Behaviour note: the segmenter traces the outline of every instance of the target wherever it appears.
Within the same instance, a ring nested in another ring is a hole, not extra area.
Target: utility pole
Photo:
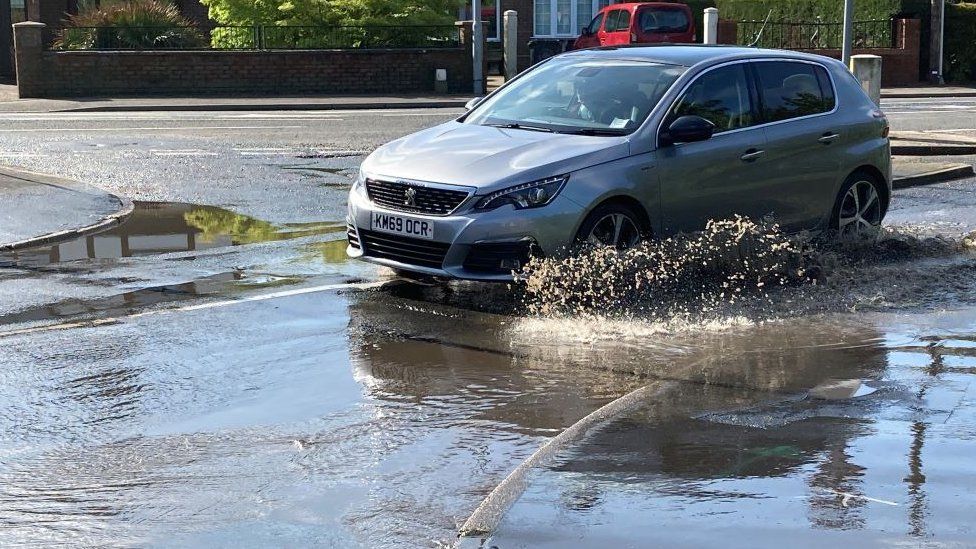
[[[0,78],[6,78],[14,76],[14,69],[12,61],[13,52],[12,19],[11,4],[10,0],[0,0]]]
[[[929,79],[931,83],[940,85],[944,83],[943,72],[943,68],[944,20],[945,0],[931,0],[931,31],[929,67],[930,76]]]
[[[484,76],[483,72],[484,48],[483,27],[481,17],[481,0],[472,0],[473,20],[472,26],[473,80],[473,91],[476,97],[485,95]]]
[[[844,0],[843,42],[842,51],[842,60],[845,65],[849,67],[853,46],[853,28],[854,6],[854,0]]]

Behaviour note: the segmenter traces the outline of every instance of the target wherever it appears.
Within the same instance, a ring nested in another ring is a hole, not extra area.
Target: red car
[[[692,43],[696,41],[695,23],[690,9],[686,4],[657,2],[643,2],[641,3],[630,3],[612,4],[601,9],[588,26],[583,28],[572,49],[619,45],[635,43]]]

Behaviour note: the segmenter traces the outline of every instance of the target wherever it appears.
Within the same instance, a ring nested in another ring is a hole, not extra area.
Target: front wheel
[[[861,172],[857,172],[848,177],[841,189],[836,202],[831,220],[830,229],[836,232],[840,237],[853,237],[871,234],[875,233],[880,226],[883,216],[883,207],[879,184],[874,177]]]
[[[599,206],[586,217],[575,238],[577,245],[588,245],[598,247],[612,246],[621,249],[633,248],[642,240],[645,234],[643,230],[640,215],[630,207],[624,204],[616,204],[612,203]]]

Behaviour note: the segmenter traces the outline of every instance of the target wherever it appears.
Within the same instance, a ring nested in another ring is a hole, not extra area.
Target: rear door
[[[753,61],[752,66],[757,76],[762,120],[766,124],[767,152],[765,177],[770,178],[777,201],[775,217],[784,228],[791,230],[811,229],[821,221],[834,203],[834,189],[841,174],[841,156],[836,149],[842,145],[845,130],[832,115],[836,101],[832,82],[826,69],[817,63],[787,60]]]
[[[627,9],[615,9],[609,11],[604,27],[606,32],[604,37],[601,37],[601,45],[608,45],[606,46],[630,44],[630,32],[631,12]]]
[[[757,103],[747,63],[736,63],[711,69],[699,76],[681,93],[661,128],[667,128],[671,121],[682,115],[698,115],[716,124],[715,136],[705,141],[664,146],[658,149],[661,190],[662,226],[665,234],[702,230],[709,219],[726,219],[736,214],[757,218],[762,217],[770,207],[766,194],[768,190],[765,181],[766,161],[764,157],[766,141],[763,128],[758,127]]]
[[[680,5],[668,6],[646,5],[638,7],[633,23],[633,31],[639,43],[689,43],[693,41],[694,32],[692,19],[686,6]]]

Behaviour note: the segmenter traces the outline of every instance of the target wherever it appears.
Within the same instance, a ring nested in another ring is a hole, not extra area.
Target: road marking
[[[218,156],[218,152],[207,151],[199,149],[150,149],[150,154],[157,156],[208,156],[213,157]]]
[[[168,308],[146,311],[129,315],[84,321],[75,321],[0,332],[0,338],[10,337],[52,331],[120,324],[126,320],[173,313],[194,311],[218,308],[247,303],[257,302],[308,294],[331,291],[352,290],[362,291],[380,287],[392,281],[375,281],[373,282],[347,283],[331,284],[266,293],[234,299],[230,299],[180,307]]]
[[[240,130],[293,129],[303,128],[306,126],[292,125],[262,125],[260,126],[191,126],[169,127],[122,127],[98,128],[0,128],[0,132],[5,132],[9,133],[18,132],[107,132],[132,131],[176,131],[199,130]]]
[[[884,114],[889,115],[896,115],[919,114],[927,115],[940,114],[953,114],[967,112],[976,112],[976,109],[969,109],[964,111],[960,110],[934,111],[884,111]]]
[[[465,539],[484,537],[494,531],[507,511],[524,491],[527,485],[527,476],[531,470],[550,461],[556,454],[566,447],[577,442],[595,429],[606,424],[622,415],[648,403],[659,399],[661,395],[678,386],[678,382],[668,381],[666,382],[655,382],[637,389],[605,405],[584,417],[545,443],[508,475],[481,503],[459,529],[459,538],[454,547],[460,547],[465,543]]]
[[[895,502],[850,493],[829,488],[821,488],[822,493],[823,492],[829,493],[843,497],[841,503],[843,507],[848,507],[850,500],[855,499],[879,503],[891,506],[899,506],[899,504]]]

